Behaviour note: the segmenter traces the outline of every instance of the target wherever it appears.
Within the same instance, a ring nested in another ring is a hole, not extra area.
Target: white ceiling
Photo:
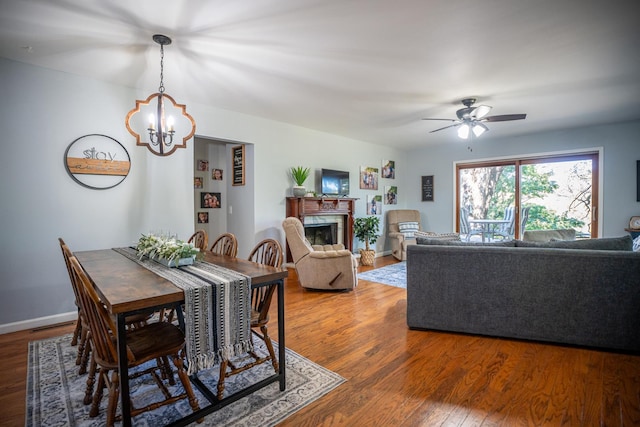
[[[179,102],[197,102],[367,141],[406,148],[457,140],[455,129],[428,133],[448,123],[420,120],[424,117],[454,118],[462,97],[478,97],[478,102],[494,106],[491,115],[527,113],[527,120],[487,124],[491,130],[480,138],[516,135],[547,129],[556,129],[640,119],[640,35],[637,0],[188,0],[0,0],[0,56],[10,59],[154,92],[159,88],[160,48],[151,38],[156,32],[170,36],[174,42],[165,48],[164,84],[167,92]]]

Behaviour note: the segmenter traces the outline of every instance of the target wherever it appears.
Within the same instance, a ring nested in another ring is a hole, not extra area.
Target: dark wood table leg
[[[120,387],[120,393],[122,417],[122,423],[123,427],[131,427],[131,412],[129,394],[130,396],[128,369],[128,363],[126,341],[126,333],[125,314],[121,313],[117,315],[117,336],[118,356]]]
[[[280,390],[284,391],[286,387],[286,383],[285,366],[286,362],[285,331],[284,299],[284,281],[280,280],[278,283],[278,333],[279,353],[279,378]]]

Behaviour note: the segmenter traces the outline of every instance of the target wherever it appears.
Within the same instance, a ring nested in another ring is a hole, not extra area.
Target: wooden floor
[[[361,280],[355,292],[335,293],[305,291],[298,286],[294,269],[290,271],[290,276],[286,283],[286,347],[347,378],[347,382],[282,422],[281,426],[441,426],[640,426],[640,356],[527,342],[426,331],[409,331],[406,325],[406,290]],[[24,425],[27,342],[72,331],[73,324],[51,329],[0,335],[0,409],[0,424],[10,426]],[[391,257],[376,258],[376,268],[394,262]],[[274,323],[270,330],[277,331]]]

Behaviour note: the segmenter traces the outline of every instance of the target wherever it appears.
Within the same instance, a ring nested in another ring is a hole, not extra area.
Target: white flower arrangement
[[[137,254],[141,260],[145,256],[151,259],[165,260],[168,266],[175,266],[180,265],[180,260],[185,259],[191,259],[192,261],[197,257],[201,257],[200,250],[192,244],[173,238],[157,236],[152,234],[142,234],[136,247]]]

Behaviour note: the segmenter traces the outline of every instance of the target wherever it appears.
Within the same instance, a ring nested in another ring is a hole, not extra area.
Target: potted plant
[[[297,197],[302,197],[306,194],[306,190],[304,186],[304,183],[308,177],[310,173],[310,169],[301,166],[293,167],[290,169],[290,173],[296,185],[293,188],[293,195]]]
[[[141,260],[145,256],[153,260],[155,260],[169,267],[176,267],[186,265],[191,265],[196,258],[202,256],[199,250],[193,244],[184,242],[171,237],[158,236],[151,234],[145,235],[143,234],[136,246],[137,254]]]
[[[361,241],[365,242],[365,249],[360,249],[360,260],[361,264],[371,266],[374,264],[375,250],[370,249],[370,244],[374,244],[377,240],[379,229],[380,217],[376,216],[368,216],[366,217],[356,218],[354,222],[354,235]]]

